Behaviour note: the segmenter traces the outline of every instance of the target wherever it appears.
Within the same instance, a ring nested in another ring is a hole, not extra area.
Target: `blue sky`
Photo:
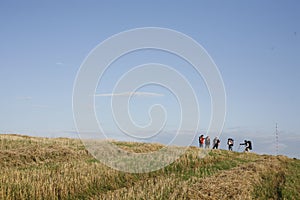
[[[30,1],[0,1],[0,62],[0,86],[1,90],[0,107],[0,132],[47,136],[73,136],[75,131],[72,109],[72,94],[74,80],[81,64],[90,51],[101,42],[111,36],[125,30],[142,27],[162,27],[177,30],[193,38],[205,48],[219,68],[226,89],[227,101],[227,115],[223,132],[221,136],[222,148],[226,148],[225,141],[227,137],[235,137],[237,142],[247,139],[253,140],[255,151],[259,153],[275,153],[274,142],[275,123],[279,123],[279,153],[300,158],[298,145],[300,141],[300,61],[299,57],[300,47],[300,1],[295,1],[151,1],[50,1],[46,2]],[[209,96],[203,82],[198,83],[201,77],[196,77],[187,64],[170,54],[154,51],[143,51],[119,60],[104,78],[105,85],[98,85],[97,93],[110,93],[113,87],[113,82],[125,71],[133,65],[150,62],[158,61],[171,65],[185,75],[195,89],[199,98],[201,114],[200,131],[205,133],[210,115],[210,105]],[[176,116],[178,105],[170,93],[161,87],[149,86],[140,90],[146,92],[163,93],[164,97],[136,97],[136,103],[131,106],[133,118],[141,125],[147,124],[147,108],[154,103],[162,103],[170,113],[165,131],[172,133],[178,122]],[[110,110],[103,109],[96,114],[105,122],[108,131],[113,132],[117,130],[112,122]],[[109,101],[109,97],[96,97],[96,107],[103,108]]]

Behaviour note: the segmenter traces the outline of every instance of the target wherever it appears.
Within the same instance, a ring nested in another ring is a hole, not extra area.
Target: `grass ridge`
[[[189,147],[185,154],[169,166],[154,172],[139,174],[132,174],[114,170],[104,165],[91,156],[85,149],[80,140],[63,138],[43,138],[14,135],[0,135],[0,165],[1,169],[0,180],[0,199],[196,199],[200,198],[209,199],[299,199],[300,183],[300,161],[282,156],[259,155],[252,153],[245,154],[223,150],[211,150],[206,157],[201,158],[202,150],[196,147]],[[158,150],[164,146],[160,144],[156,144],[125,142],[113,142],[121,148],[138,153]]]

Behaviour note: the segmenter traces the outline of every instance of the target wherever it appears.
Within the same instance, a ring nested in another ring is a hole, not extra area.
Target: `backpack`
[[[252,150],[252,145],[251,141],[247,141],[249,146],[249,149]]]
[[[231,145],[229,144],[234,145],[234,140],[231,138],[229,138],[227,144],[229,145]]]

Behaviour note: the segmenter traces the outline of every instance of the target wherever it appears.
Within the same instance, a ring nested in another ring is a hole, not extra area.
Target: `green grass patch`
[[[281,168],[276,171],[271,171],[261,176],[262,180],[260,184],[254,187],[253,196],[256,199],[300,199],[300,160],[283,160],[279,159],[281,162]]]
[[[286,162],[286,171],[287,169],[285,176],[285,183],[282,189],[282,196],[286,199],[300,199],[300,160],[295,159],[288,162]]]

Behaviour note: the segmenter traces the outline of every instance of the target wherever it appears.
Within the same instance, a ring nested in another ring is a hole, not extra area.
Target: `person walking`
[[[210,148],[210,138],[208,135],[205,139],[205,148],[208,149]]]
[[[214,149],[218,149],[220,144],[220,140],[217,138],[219,137],[215,137],[213,141],[213,145],[214,143],[213,148]]]
[[[203,148],[204,142],[205,140],[204,135],[201,135],[199,138],[199,147],[202,148]]]
[[[228,143],[227,141],[228,149],[229,151],[233,151],[234,140],[232,138],[228,138]]]

